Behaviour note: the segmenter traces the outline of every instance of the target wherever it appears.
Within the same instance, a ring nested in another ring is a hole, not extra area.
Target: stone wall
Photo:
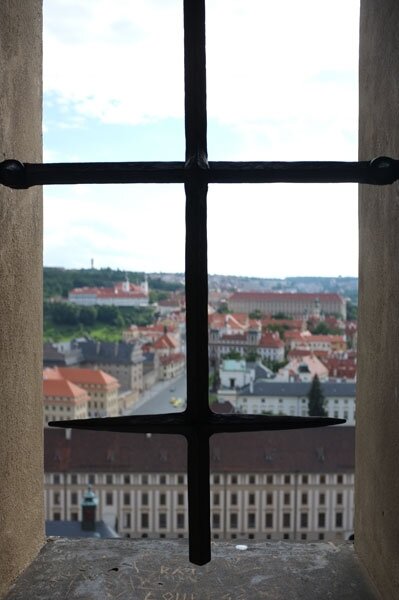
[[[359,202],[360,242],[360,279],[357,408],[356,518],[355,543],[358,554],[375,582],[384,599],[399,598],[399,474],[398,470],[399,442],[399,206],[398,183],[387,187],[360,186]],[[399,134],[398,119],[399,97],[399,3],[395,0],[363,0],[361,8],[360,73],[360,161],[382,155],[399,158]]]
[[[42,195],[40,189],[14,191],[0,186],[0,455],[0,596],[6,591],[14,578],[30,563],[43,543],[43,463],[42,438],[43,434],[41,380],[42,298]],[[3,0],[1,4],[0,35],[0,159],[13,158],[28,162],[41,161],[42,122],[41,41],[42,21],[40,0]]]

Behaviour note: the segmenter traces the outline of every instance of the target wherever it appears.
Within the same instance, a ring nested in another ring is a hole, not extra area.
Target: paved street
[[[180,398],[185,402],[186,396],[186,377],[185,373],[183,375],[176,379],[163,382],[159,382],[149,390],[144,393],[135,407],[131,410],[129,414],[155,414],[175,412],[181,412],[184,407],[175,408],[170,402],[171,397]]]

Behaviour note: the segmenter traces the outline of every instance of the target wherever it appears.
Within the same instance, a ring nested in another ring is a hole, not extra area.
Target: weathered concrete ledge
[[[17,600],[37,598],[41,600],[75,599],[94,600],[112,599],[167,600],[250,600],[259,598],[277,600],[321,599],[336,600],[375,600],[379,597],[372,589],[354,553],[352,544],[312,543],[293,543],[279,542],[249,543],[246,550],[238,550],[234,543],[218,542],[212,544],[213,561],[201,568],[190,564],[187,557],[188,549],[186,540],[106,540],[50,538],[39,556],[19,578],[7,596],[6,600]]]

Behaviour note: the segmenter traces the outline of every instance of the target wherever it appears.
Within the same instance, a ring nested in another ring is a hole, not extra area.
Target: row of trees
[[[154,321],[154,312],[152,308],[148,307],[127,307],[105,306],[80,306],[67,302],[44,302],[44,317],[45,321],[56,326],[77,326],[92,327],[97,324],[121,327],[128,326],[132,324],[143,326],[150,324]]]

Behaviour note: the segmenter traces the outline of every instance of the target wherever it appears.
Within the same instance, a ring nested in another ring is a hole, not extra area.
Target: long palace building
[[[211,525],[213,539],[300,540],[345,540],[353,533],[354,501],[354,427],[333,427],[317,429],[230,434],[220,434],[211,438]],[[99,497],[98,518],[117,529],[121,536],[137,537],[179,538],[188,536],[188,509],[186,487],[186,444],[182,436],[173,436],[45,429],[45,500],[47,520],[81,520],[80,504],[89,484]]]
[[[235,292],[228,300],[228,307],[233,312],[242,313],[248,313],[258,310],[265,315],[271,315],[281,313],[294,318],[298,319],[322,313],[327,314],[335,314],[346,320],[346,303],[344,298],[336,293],[295,293],[263,292]]]

